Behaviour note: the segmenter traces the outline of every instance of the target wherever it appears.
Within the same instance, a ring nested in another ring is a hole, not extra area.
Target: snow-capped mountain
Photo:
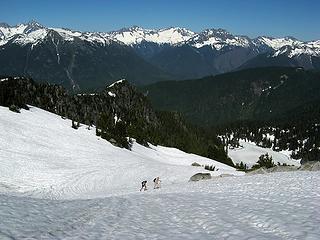
[[[226,47],[258,48],[261,51],[268,49],[272,51],[277,51],[284,47],[289,47],[293,50],[288,53],[289,58],[304,54],[314,56],[319,56],[320,46],[318,41],[304,42],[292,37],[275,38],[263,36],[252,39],[246,36],[232,34],[223,29],[207,29],[199,33],[196,33],[184,28],[170,28],[155,30],[144,29],[140,27],[135,26],[130,28],[124,28],[118,31],[114,31],[109,34],[114,39],[115,39],[128,45],[138,45],[143,42],[147,42],[161,44],[179,45],[186,44],[190,45],[196,48],[201,48],[207,46],[211,47],[218,51]]]
[[[319,69],[319,64],[320,50],[319,41],[304,42],[292,37],[277,38],[264,36],[255,38],[251,38],[241,35],[235,35],[223,29],[207,29],[201,32],[197,33],[181,28],[174,28],[155,30],[148,30],[138,27],[132,27],[110,33],[111,37],[132,47],[142,57],[164,71],[175,75],[179,79],[186,79],[202,77],[206,75],[217,74],[232,71],[239,68],[254,67],[257,61],[263,64],[258,66],[299,66],[309,69]],[[260,60],[262,57],[267,59]],[[258,60],[254,59],[258,56]],[[280,59],[277,58],[281,55]]]
[[[172,45],[187,41],[196,34],[188,29],[176,27],[172,27],[158,30],[143,29],[143,28],[136,26],[132,26],[134,27],[121,29],[118,31],[114,31],[110,33],[110,36],[115,39],[128,45],[134,45],[139,44],[144,41],[149,42],[160,44],[170,44]]]
[[[28,23],[11,26],[5,23],[0,23],[0,75],[25,75],[30,76],[37,80],[46,80],[53,83],[62,83],[65,87],[77,89],[99,88],[115,78],[125,78],[136,84],[146,84],[152,82],[164,80],[176,80],[196,78],[228,72],[241,68],[272,66],[299,66],[309,69],[320,69],[320,40],[307,42],[300,41],[292,37],[276,38],[264,36],[252,39],[246,36],[232,34],[223,29],[208,29],[197,33],[184,28],[174,27],[159,29],[146,29],[136,26],[109,32],[84,32],[61,28],[46,27],[39,23],[32,21]]]
[[[255,39],[254,38],[254,43],[258,46],[267,46],[274,51],[273,57],[279,56],[280,55],[284,55],[284,54],[290,58],[293,58],[301,55],[305,55],[319,57],[320,55],[320,40],[316,41],[304,42],[292,37],[277,38],[265,37],[259,37]]]
[[[210,46],[215,49],[219,50],[226,46],[236,46],[248,48],[251,44],[251,40],[248,37],[244,36],[235,36],[223,29],[207,29],[202,32],[197,34],[187,42],[196,48],[200,48],[206,46]]]
[[[53,31],[57,33],[66,41],[73,41],[77,38],[85,41],[105,44],[109,44],[112,41],[116,41],[111,39],[107,33],[90,32],[86,32],[74,31],[69,29],[61,28],[49,28],[42,25],[34,21],[30,21],[32,22],[20,24],[16,26],[10,26],[7,24],[0,24],[0,46],[5,44],[12,40],[13,43],[17,43],[23,45],[31,44],[35,44],[39,43],[44,40],[44,38],[48,36],[49,33]]]
[[[117,31],[105,32],[87,32],[75,31],[63,28],[54,28],[46,27],[34,21],[30,22],[21,24],[15,26],[11,26],[5,23],[0,23],[0,45],[4,45],[12,38],[15,42],[24,45],[30,43],[34,44],[43,40],[51,30],[56,32],[67,41],[72,41],[76,38],[86,41],[107,44],[112,41],[121,42],[127,45],[138,45],[144,42],[174,45],[188,44],[196,48],[200,48],[208,46],[220,51],[223,47],[231,46],[249,48],[253,47],[268,48],[274,51],[278,51],[284,47],[290,47],[291,51],[279,51],[276,55],[287,52],[289,57],[292,57],[304,54],[312,56],[320,56],[320,40],[305,42],[299,40],[292,37],[275,38],[271,37],[263,36],[252,39],[246,36],[234,35],[223,29],[207,29],[198,33],[192,31],[185,28],[173,27],[161,29],[146,29],[136,26],[121,29]]]
[[[110,37],[108,33],[88,32],[73,31],[73,30],[61,28],[49,28],[35,22],[29,22],[29,23],[12,26],[5,24],[0,24],[0,75],[19,75],[30,76],[36,80],[63,85],[67,88],[77,90],[102,88],[115,79],[126,78],[134,83],[150,81],[156,81],[166,79],[166,74],[137,55],[132,48]]]
[[[253,40],[254,43],[258,46],[264,45],[269,47],[274,50],[277,50],[285,46],[291,46],[300,45],[304,43],[292,37],[276,38],[264,36],[261,37],[259,37]]]

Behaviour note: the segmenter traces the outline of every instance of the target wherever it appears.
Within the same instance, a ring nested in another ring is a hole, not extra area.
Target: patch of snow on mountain
[[[4,34],[5,38],[9,38],[15,35],[19,34],[23,34],[25,30],[28,26],[29,25],[23,24],[19,24],[19,25],[11,27],[12,26],[8,26],[4,27],[0,26],[0,31]]]
[[[300,162],[291,158],[286,154],[284,154],[280,152],[273,151],[272,149],[268,148],[262,148],[251,142],[247,142],[243,140],[238,141],[240,142],[241,147],[237,148],[233,148],[229,149],[228,155],[230,156],[234,163],[234,164],[239,163],[239,165],[241,161],[245,164],[250,168],[255,164],[256,164],[259,159],[259,155],[260,156],[267,153],[272,157],[274,164],[280,163],[281,164],[286,163],[287,165],[291,165],[300,166]],[[269,135],[270,139],[274,137]]]
[[[171,28],[156,30],[145,29],[138,27],[131,27],[133,28],[124,29],[111,33],[111,36],[119,41],[124,43],[128,45],[137,44],[141,43],[143,41],[152,42],[160,44],[175,44],[186,41],[196,34],[191,31],[184,28]]]
[[[258,38],[260,42],[265,44],[275,50],[279,50],[281,48],[285,46],[292,46],[301,44],[302,42],[298,40],[291,38],[288,37],[284,38],[278,38],[264,37],[260,37]]]
[[[116,94],[112,92],[108,91],[108,95],[112,97],[116,97]]]
[[[210,46],[216,49],[217,50],[219,50],[226,46],[232,46],[247,47],[251,46],[249,40],[245,37],[239,36],[235,36],[226,31],[222,29],[208,29],[198,34],[187,42],[196,48],[200,48],[204,46]]]
[[[93,33],[87,32],[85,33],[83,33],[79,38],[86,41],[95,43],[99,43],[103,45],[108,45],[111,41],[111,39],[108,34]]]
[[[121,79],[109,85],[108,88],[110,88],[117,84],[122,83],[124,80],[125,82],[125,79]]]
[[[74,39],[74,37],[79,37],[83,34],[80,32],[76,31],[72,31],[68,29],[58,28],[49,28],[59,33],[59,35],[63,37],[65,39],[63,40],[69,41],[73,41]]]
[[[89,32],[72,31],[72,30],[60,28],[49,28],[59,33],[59,35],[63,37],[65,41],[74,41],[74,39],[75,37],[85,41],[96,43],[101,43],[99,44],[105,45],[109,44],[111,39],[110,40],[109,34],[105,33]]]
[[[47,29],[40,29],[31,32],[27,34],[24,34],[18,35],[18,37],[14,39],[14,42],[19,44],[24,45],[31,43],[36,44],[40,42],[46,37],[48,32]]]

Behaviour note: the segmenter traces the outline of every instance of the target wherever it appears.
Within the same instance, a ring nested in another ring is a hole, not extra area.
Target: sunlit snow
[[[149,149],[134,142],[132,151],[119,148],[96,136],[94,127],[89,130],[83,124],[77,131],[71,127],[71,121],[34,107],[28,111],[22,110],[20,114],[9,111],[8,109],[0,106],[0,239],[318,239],[320,235],[319,223],[320,219],[320,175],[316,172],[305,172],[271,173],[267,175],[244,176],[233,168],[212,160],[192,154],[188,154],[177,149],[151,145]],[[190,176],[198,172],[210,172],[201,167],[190,166],[193,162],[214,165],[220,170],[211,172],[213,179],[199,182],[188,182]],[[162,181],[162,188],[153,190],[152,179],[158,175]],[[141,180],[148,180],[148,190],[139,192]],[[256,151],[253,147],[244,146],[247,151]],[[218,177],[228,175],[232,177]]]

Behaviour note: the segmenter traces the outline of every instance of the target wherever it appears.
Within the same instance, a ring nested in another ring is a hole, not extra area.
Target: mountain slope
[[[108,86],[102,91],[98,93],[82,94],[71,95],[66,92],[62,87],[57,85],[39,84],[30,79],[16,77],[12,78],[0,78],[0,105],[8,107],[15,111],[19,111],[19,108],[28,109],[27,104],[41,108],[72,120],[72,127],[77,129],[80,123],[97,126],[96,134],[118,146],[130,149],[131,145],[130,138],[135,138],[138,143],[148,146],[148,142],[153,144],[174,147],[192,153],[218,160],[227,164],[233,166],[232,162],[227,156],[223,148],[221,141],[214,135],[207,134],[203,129],[196,127],[186,122],[179,113],[173,112],[169,112],[155,111],[146,97],[138,91],[125,80],[120,80]]]
[[[250,69],[201,79],[176,82],[163,82],[143,87],[141,90],[147,93],[153,104],[157,109],[166,110],[173,110],[182,112],[186,117],[194,123],[201,125],[217,125],[240,120],[268,120],[276,118],[285,118],[286,114],[294,109],[302,108],[310,102],[320,102],[320,78],[319,74],[307,71],[297,68],[260,68],[256,69]]]
[[[151,145],[147,147],[134,143],[131,151],[113,146],[111,143],[96,136],[94,127],[89,130],[84,124],[77,130],[71,128],[71,120],[63,119],[59,116],[31,106],[30,111],[24,110],[19,114],[13,112],[4,107],[0,107],[0,131],[7,134],[0,134],[0,158],[1,162],[0,175],[0,192],[16,193],[28,196],[56,199],[83,198],[88,198],[125,193],[138,192],[142,180],[147,179],[151,184],[153,177],[160,176],[164,186],[181,182],[187,182],[190,177],[200,170],[190,165],[195,161],[201,164],[208,164],[217,166],[220,170],[211,173],[217,175],[224,173],[238,174],[235,169],[213,160],[192,154],[188,154],[177,149]]]
[[[184,28],[172,27],[158,30],[144,29],[137,26],[134,26],[130,28],[125,28],[115,31],[110,32],[110,36],[115,39],[128,45],[135,45],[139,44],[143,42],[150,42],[158,44],[168,44],[172,45],[189,40],[189,39],[195,35],[195,33],[191,31]]]
[[[70,30],[42,28],[36,30],[32,28],[28,30],[29,25],[22,25],[17,29],[24,28],[23,33],[12,34],[10,30],[0,49],[0,74],[5,75],[22,75],[32,77],[38,81],[47,81],[50,83],[61,84],[68,89],[81,90],[90,90],[103,88],[107,83],[111,83],[115,79],[126,78],[131,82],[135,84],[139,84],[158,81],[168,78],[170,76],[139,57],[132,48],[124,45],[110,38],[110,37],[92,33],[86,33],[74,32]]]

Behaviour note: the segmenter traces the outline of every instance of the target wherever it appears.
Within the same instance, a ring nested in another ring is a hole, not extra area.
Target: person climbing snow
[[[147,182],[145,179],[144,182],[143,180],[141,184],[142,184],[141,190],[140,188],[140,191],[144,190],[145,192],[147,189]]]
[[[154,189],[157,189],[161,187],[161,181],[159,177],[155,177],[157,178],[154,178],[153,183],[154,181]]]

